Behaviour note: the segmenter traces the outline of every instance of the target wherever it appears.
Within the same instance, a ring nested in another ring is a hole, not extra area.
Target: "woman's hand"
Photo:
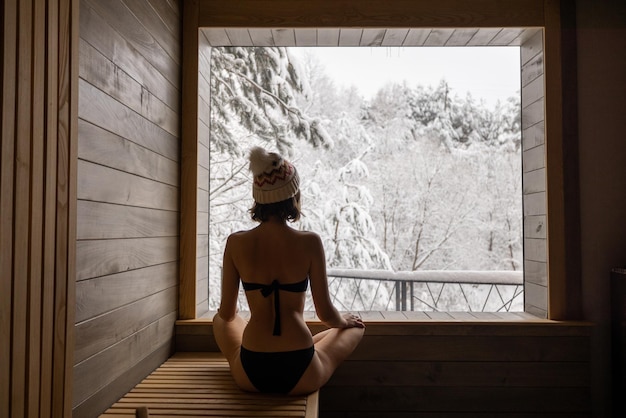
[[[354,314],[348,313],[343,315],[343,316],[346,321],[346,326],[343,328],[365,328],[365,326],[360,316]]]

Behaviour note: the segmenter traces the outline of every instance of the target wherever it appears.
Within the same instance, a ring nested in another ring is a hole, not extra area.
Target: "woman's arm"
[[[235,318],[237,310],[237,300],[238,296],[240,275],[234,263],[233,256],[233,246],[236,246],[236,237],[230,235],[227,240],[223,258],[221,297],[220,307],[218,312],[221,318],[227,321],[231,321]]]
[[[322,241],[317,234],[310,233],[308,247],[311,258],[311,263],[309,272],[309,276],[311,285],[311,290],[316,311],[318,316],[323,323],[332,328],[344,328],[350,326],[346,318],[342,317],[332,303],[329,295],[325,255]]]

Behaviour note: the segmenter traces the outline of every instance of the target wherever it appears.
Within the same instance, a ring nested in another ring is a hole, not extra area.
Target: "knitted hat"
[[[266,204],[279,202],[293,197],[299,191],[299,176],[294,166],[277,153],[269,152],[260,147],[253,147],[250,152],[250,169],[253,175],[253,197],[257,203]]]

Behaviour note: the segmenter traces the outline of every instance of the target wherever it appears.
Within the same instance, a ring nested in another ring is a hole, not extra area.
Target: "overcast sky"
[[[367,99],[387,82],[406,80],[410,87],[419,84],[437,86],[442,78],[447,81],[453,92],[463,98],[468,90],[476,100],[484,99],[487,105],[493,106],[499,98],[502,101],[520,92],[520,47],[333,47],[311,48],[327,68],[328,74],[340,85],[355,85]]]

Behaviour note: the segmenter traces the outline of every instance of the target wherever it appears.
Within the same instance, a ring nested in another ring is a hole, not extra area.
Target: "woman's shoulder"
[[[246,237],[249,236],[252,231],[253,230],[241,230],[231,233],[227,238],[227,244],[240,241],[245,240]]]
[[[294,230],[294,232],[299,238],[308,243],[315,245],[321,244],[322,241],[320,235],[312,231],[302,230]]]

